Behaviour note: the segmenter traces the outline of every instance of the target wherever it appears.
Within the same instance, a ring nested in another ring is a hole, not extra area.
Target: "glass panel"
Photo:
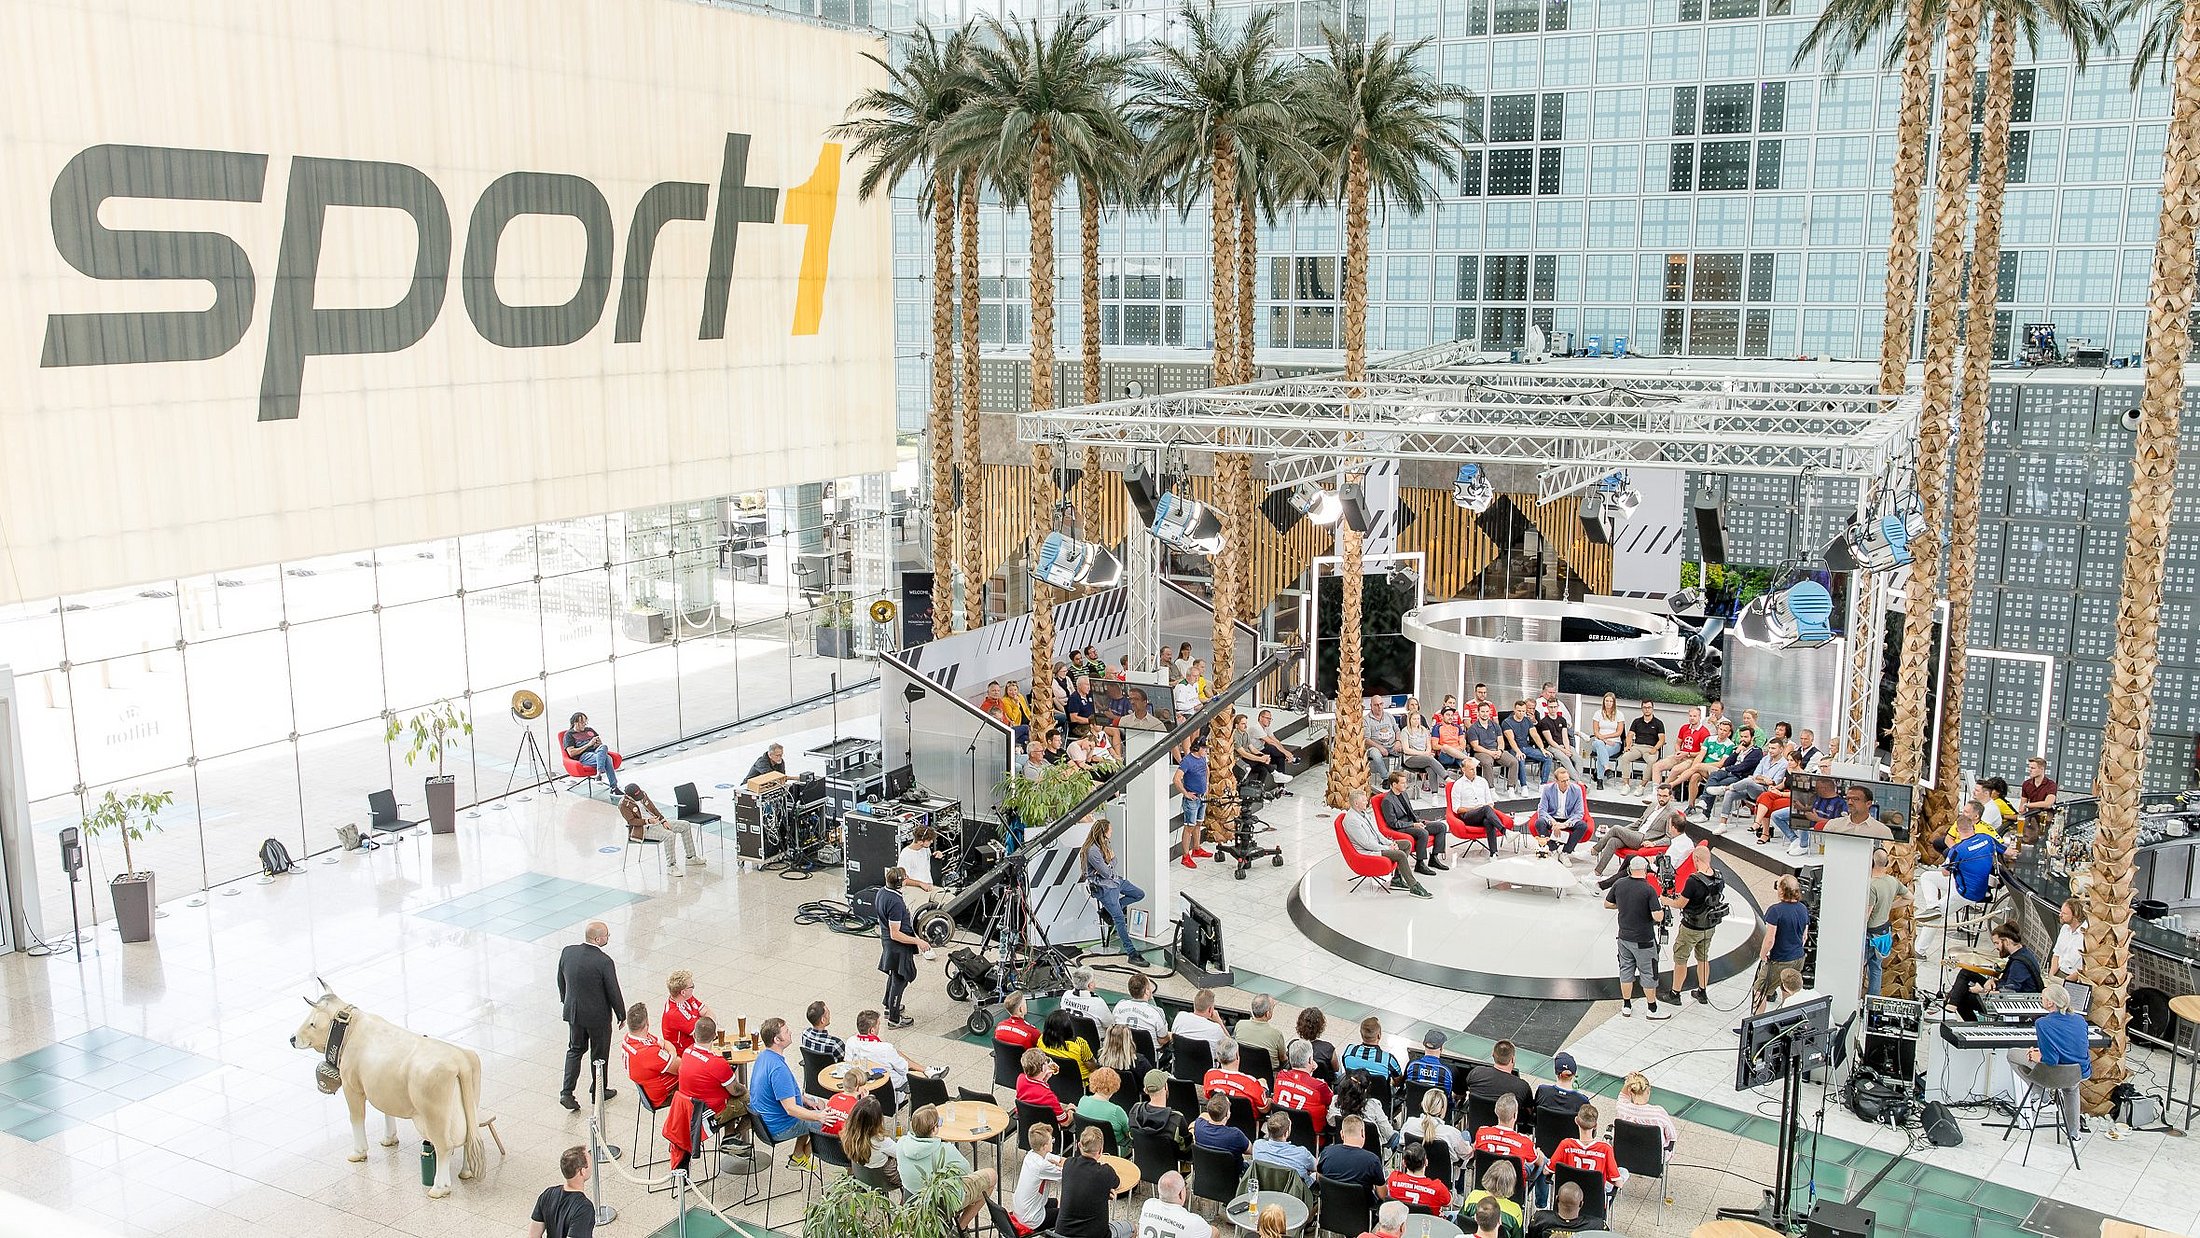
[[[1679,136],[1693,135],[1696,131],[1698,86],[1679,86],[1673,88],[1673,111],[1671,134]]]
[[[290,631],[292,697],[298,732],[314,732],[380,715],[386,706],[382,677],[383,651],[375,615],[360,615],[295,626]]]
[[[1496,0],[1495,33],[1501,34],[1537,31],[1540,5],[1538,0]]]
[[[195,641],[220,636],[276,629],[285,618],[280,571],[271,565],[190,578],[179,582],[184,637]]]
[[[474,686],[528,681],[531,687],[543,668],[541,648],[541,621],[537,588],[532,582],[469,592],[463,602],[468,679]]]
[[[546,669],[566,669],[603,660],[611,653],[611,589],[608,574],[601,569],[546,579],[542,585],[542,637]]]
[[[1702,191],[1745,190],[1750,186],[1749,172],[1751,143],[1747,141],[1707,142],[1703,144],[1697,187]]]
[[[1757,189],[1780,189],[1782,167],[1783,145],[1778,139],[1757,142],[1757,170],[1754,185]]]
[[[1543,141],[1550,142],[1563,140],[1565,133],[1566,96],[1562,93],[1553,92],[1542,95],[1540,134]]]
[[[70,675],[55,669],[16,677],[17,699],[25,703],[20,718],[24,760],[25,794],[34,800],[73,792],[79,783],[77,752],[78,739]]]
[[[735,637],[740,708],[742,717],[754,717],[785,706],[792,700],[792,677],[789,626],[785,620],[757,624],[741,629]]]
[[[1693,297],[1699,301],[1739,301],[1742,296],[1742,278],[1743,256],[1739,254],[1698,254],[1695,258],[1695,279]]]
[[[1774,133],[1783,131],[1788,89],[1788,82],[1766,82],[1760,87],[1759,118],[1758,128],[1760,132]],[[1799,106],[1800,110],[1807,114],[1807,95]]]
[[[171,649],[125,658],[74,664],[69,672],[70,694],[75,706],[75,738],[84,782],[95,784],[124,780],[151,770],[183,765],[191,754],[182,655]]]
[[[1538,151],[1538,193],[1542,195],[1558,194],[1562,187],[1562,148],[1546,147]]]
[[[199,826],[195,784],[190,769],[181,765],[90,787],[87,802],[96,805],[109,789],[123,797],[140,792],[171,792],[175,801],[156,818],[159,829],[128,845],[129,861],[137,870],[155,873],[155,901],[164,901],[203,889],[207,881]],[[125,871],[123,839],[112,835],[91,845],[100,852],[89,864],[92,898],[111,910],[111,904],[103,896],[107,878]],[[61,824],[78,824],[73,818]]]
[[[1663,300],[1670,302],[1678,302],[1686,300],[1686,285],[1688,260],[1686,255],[1674,254],[1666,257],[1663,290]]]
[[[682,734],[694,735],[734,723],[741,716],[737,692],[737,637],[729,635],[683,640],[675,647],[680,679],[679,723]]]
[[[62,602],[62,622],[67,660],[80,663],[158,648],[172,648],[180,637],[179,611],[173,582],[159,582],[138,587],[67,596]]]
[[[1531,93],[1494,96],[1490,102],[1490,121],[1487,139],[1492,142],[1522,142],[1535,140],[1537,97]]]
[[[1516,196],[1529,194],[1533,150],[1516,148],[1491,151],[1489,157],[1489,179],[1488,192],[1490,196]]]
[[[588,725],[598,731],[610,747],[623,754],[626,746],[619,734],[616,704],[613,698],[611,665],[609,662],[551,674],[544,689],[553,742],[545,751],[552,765],[560,764],[561,756],[554,742],[556,734],[566,730],[574,713],[586,714]]]
[[[5,651],[7,660],[20,676],[29,671],[58,667],[64,655],[61,617],[58,608],[51,599],[0,606],[0,649]]]
[[[1752,111],[1757,87],[1752,83],[1710,85],[1704,88],[1704,110],[1702,131],[1706,134],[1730,134],[1751,132],[1753,125]]]
[[[1668,191],[1679,193],[1693,191],[1694,143],[1673,143],[1670,152],[1669,178]]]
[[[461,696],[468,681],[460,603],[453,597],[388,608],[381,613],[383,644],[392,654],[383,670],[390,707],[406,714],[436,700]]]
[[[1759,0],[1709,0],[1709,17],[1715,20],[1750,18],[1758,16],[1759,10]]]
[[[297,746],[299,796],[304,820],[314,829],[346,823],[356,824],[364,834],[372,831],[366,796],[379,790],[392,789],[400,802],[399,815],[408,820],[424,819],[426,812],[420,780],[413,777],[393,778],[390,750],[384,739],[384,724],[377,718],[301,737]]]
[[[599,568],[609,561],[608,522],[602,515],[537,525],[537,555],[540,573],[546,577],[569,573],[588,568]]]
[[[528,527],[470,535],[459,539],[463,584],[470,591],[531,580],[536,573],[534,528]]]
[[[314,820],[310,834],[301,815],[295,747],[286,741],[210,760],[202,758],[195,768],[200,833],[210,883],[220,883],[258,872],[258,847],[270,835],[286,842],[296,859],[315,849],[337,845],[332,822]]]
[[[365,552],[355,552],[283,564],[283,588],[286,619],[293,624],[334,616],[367,613],[377,601],[372,556]]]
[[[203,759],[288,739],[294,729],[287,644],[283,633],[267,632],[188,645],[185,655],[194,754]]]
[[[613,665],[616,682],[617,731],[622,749],[634,753],[671,744],[679,739],[678,664],[674,649],[668,645],[636,653],[622,654]]]
[[[1699,356],[1735,356],[1738,350],[1739,310],[1698,310],[1693,312],[1689,342],[1688,354]]]
[[[1763,309],[1750,309],[1745,313],[1745,344],[1744,355],[1751,357],[1768,357],[1770,353],[1771,311]]]
[[[383,548],[376,553],[378,599],[384,607],[451,595],[460,587],[459,551],[455,540],[442,540]]]

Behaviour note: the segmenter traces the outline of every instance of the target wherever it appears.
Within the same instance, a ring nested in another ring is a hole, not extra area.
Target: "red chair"
[[[1487,831],[1482,827],[1468,825],[1454,813],[1451,807],[1450,782],[1444,788],[1445,819],[1450,832],[1454,838],[1464,841],[1487,841]],[[1502,824],[1508,833],[1516,829],[1514,820],[1510,815],[1492,805],[1490,811]]]
[[[1411,836],[1392,829],[1384,824],[1381,806],[1387,792],[1377,792],[1371,796],[1369,810],[1380,834],[1387,839],[1403,844],[1405,849],[1410,851],[1413,844]]]
[[[1586,830],[1578,846],[1584,846],[1595,840],[1596,826],[1593,813],[1584,801],[1583,824]],[[1534,837],[1540,838],[1547,837],[1549,832],[1543,825],[1539,810],[1528,817],[1526,832]]]
[[[582,784],[592,783],[598,776],[598,771],[573,759],[566,755],[566,741],[568,732],[561,731],[557,734],[556,741],[566,774]],[[623,766],[623,756],[611,751],[610,757],[614,773]],[[584,793],[593,794],[584,785]]]
[[[1356,875],[1348,888],[1356,891],[1365,880],[1388,878],[1395,873],[1396,865],[1385,857],[1367,855],[1358,851],[1352,844],[1343,826],[1344,814],[1339,812],[1333,821],[1337,843],[1348,869]],[[1387,891],[1394,887],[1380,882],[1378,887]]]

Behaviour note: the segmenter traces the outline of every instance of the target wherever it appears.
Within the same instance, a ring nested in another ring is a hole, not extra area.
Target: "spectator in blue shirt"
[[[776,1142],[792,1136],[795,1140],[789,1163],[801,1169],[810,1165],[810,1136],[819,1132],[827,1111],[824,1103],[804,1094],[784,1054],[793,1039],[786,1020],[772,1017],[759,1026],[759,1037],[764,1047],[752,1067],[750,1109]]]
[[[1803,903],[1800,885],[1792,874],[1779,877],[1776,886],[1780,900],[1765,912],[1763,918],[1768,929],[1756,979],[1754,1013],[1760,1013],[1768,1003],[1779,996],[1781,972],[1792,967],[1800,970],[1811,920],[1809,910]]]
[[[1515,701],[1512,714],[1502,722],[1506,746],[1518,762],[1518,777],[1526,784],[1531,763],[1536,767],[1535,783],[1539,785],[1550,780],[1553,767],[1552,759],[1540,748],[1534,720],[1528,715],[1528,703],[1524,700]]]
[[[1376,1016],[1370,1016],[1362,1020],[1360,1026],[1361,1042],[1343,1050],[1340,1058],[1339,1071],[1364,1070],[1370,1075],[1381,1075],[1394,1080],[1402,1074],[1402,1068],[1396,1057],[1382,1046],[1382,1024]]]
[[[1230,1124],[1229,1096],[1219,1092],[1208,1097],[1202,1115],[1193,1123],[1193,1142],[1195,1147],[1230,1153],[1241,1161],[1251,1149],[1251,1142],[1243,1132]]]
[[[1359,1114],[1347,1114],[1339,1123],[1339,1138],[1325,1146],[1317,1161],[1317,1171],[1322,1180],[1373,1188],[1383,1183],[1385,1176],[1383,1162],[1379,1154],[1365,1147],[1365,1121]]]
[[[1200,836],[1205,815],[1205,796],[1210,782],[1205,737],[1197,736],[1191,740],[1187,752],[1177,763],[1175,791],[1182,798],[1183,824],[1181,843],[1181,862],[1184,867],[1197,869],[1196,859],[1212,857],[1213,853],[1200,845]]]
[[[1847,801],[1845,795],[1835,789],[1835,783],[1831,778],[1820,776],[1815,779],[1809,821],[1812,829],[1847,814]],[[1791,825],[1792,807],[1779,809],[1770,814],[1770,822],[1790,844],[1799,844],[1803,842],[1802,832]]]
[[[1983,811],[1977,801],[1966,801],[1959,809],[1952,842],[1947,851],[1944,865],[1951,874],[1955,892],[1968,902],[1983,903],[1990,900],[1990,879],[1996,861],[2003,851],[2000,843],[1990,835],[1979,832],[1976,825]]]
[[[2069,993],[2060,982],[2049,982],[2041,992],[2041,1003],[2049,1012],[2035,1022],[2036,1047],[2029,1050],[2010,1049],[2008,1057],[2021,1074],[2028,1063],[2046,1066],[2078,1065],[2081,1079],[2090,1079],[2089,1027],[2084,1017],[2070,1011]],[[2073,1143],[2084,1129],[2078,1106],[2078,1089],[2070,1088],[2061,1092],[2059,1098],[2067,1134]]]
[[[1251,1144],[1251,1159],[1256,1164],[1271,1164],[1290,1169],[1310,1188],[1316,1167],[1315,1154],[1289,1140],[1291,1123],[1287,1113],[1271,1112],[1264,1121],[1262,1128],[1263,1138]]]
[[[1453,1072],[1439,1055],[1446,1043],[1444,1032],[1432,1027],[1425,1031],[1422,1044],[1424,1052],[1407,1063],[1404,1070],[1404,1077],[1409,1083],[1437,1088],[1447,1093],[1453,1091]]]

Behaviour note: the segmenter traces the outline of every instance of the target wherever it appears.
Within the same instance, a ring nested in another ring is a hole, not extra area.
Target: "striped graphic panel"
[[[1536,527],[1547,545],[1591,593],[1609,593],[1613,569],[1612,546],[1592,543],[1583,533],[1579,520],[1580,496],[1570,496],[1540,505],[1533,494],[1504,494]]]

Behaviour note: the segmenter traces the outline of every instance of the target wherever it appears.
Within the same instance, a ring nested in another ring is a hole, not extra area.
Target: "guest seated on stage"
[[[1168,1106],[1167,1094],[1170,1075],[1157,1068],[1145,1072],[1142,1085],[1144,1097],[1133,1105],[1128,1114],[1130,1126],[1134,1135],[1141,1132],[1166,1138],[1179,1152],[1189,1151],[1189,1133],[1181,1115]]]
[[[1594,1104],[1584,1104],[1575,1116],[1576,1135],[1563,1140],[1553,1151],[1549,1163],[1554,1168],[1561,1166],[1596,1173],[1606,1180],[1608,1195],[1625,1181],[1627,1173],[1617,1165],[1611,1146],[1597,1136],[1599,1114]],[[1547,1198],[1547,1191],[1538,1193]]]
[[[1431,741],[1436,762],[1447,771],[1457,771],[1473,757],[1466,739],[1465,724],[1457,708],[1447,704],[1436,716],[1431,727]]]
[[[1390,1117],[1382,1105],[1370,1094],[1369,1075],[1365,1070],[1354,1069],[1346,1072],[1339,1083],[1330,1111],[1330,1117],[1339,1124],[1339,1139],[1345,1138],[1344,1125],[1352,1116],[1358,1116],[1365,1126],[1374,1128],[1380,1144],[1387,1145],[1395,1133]]]
[[[1652,1102],[1652,1088],[1646,1076],[1639,1071],[1627,1075],[1622,1087],[1615,1114],[1616,1120],[1647,1126],[1655,1126],[1660,1130],[1665,1151],[1669,1154],[1674,1150],[1677,1140],[1677,1129],[1667,1110]]]
[[[1289,767],[1298,755],[1295,749],[1281,743],[1274,728],[1274,710],[1265,708],[1259,711],[1256,719],[1250,728],[1254,739],[1271,759],[1271,772],[1279,778],[1286,781],[1291,777]],[[1286,788],[1281,794],[1288,795],[1294,794]]]
[[[1067,1113],[1061,1102],[1047,1082],[1059,1067],[1055,1059],[1038,1047],[1025,1050],[1020,1061],[1021,1070],[1016,1081],[1014,1099],[1020,1103],[1027,1102],[1049,1111],[1058,1125],[1067,1122]]]
[[[1227,1035],[1226,1031],[1215,1013],[1215,999],[1212,990],[1202,989],[1195,993],[1191,1009],[1177,1012],[1170,1029],[1172,1037],[1188,1037],[1215,1045]]]
[[[1041,1028],[1040,1048],[1048,1055],[1064,1065],[1078,1070],[1080,1081],[1089,1080],[1093,1065],[1093,1049],[1075,1030],[1070,1021],[1070,1011],[1059,1007],[1045,1018]]]
[[[1997,775],[1974,780],[1973,797],[1983,807],[1980,829],[2005,845],[2017,837],[2017,811],[2007,798],[2008,788],[2007,781]]]
[[[1505,743],[1505,730],[1497,724],[1497,711],[1493,708],[1482,708],[1477,706],[1474,717],[1467,721],[1467,753],[1474,759],[1466,765],[1471,765],[1494,786],[1501,783],[1509,787],[1520,786],[1520,760]]]
[[[1442,1031],[1432,1027],[1423,1032],[1422,1053],[1412,1058],[1404,1067],[1403,1077],[1408,1083],[1439,1088],[1448,1094],[1453,1088],[1453,1071],[1440,1054],[1448,1040]]]
[[[1713,799],[1721,790],[1743,782],[1752,777],[1764,760],[1764,750],[1754,742],[1754,726],[1737,732],[1734,747],[1704,779],[1700,799],[1692,799],[1687,806],[1691,817],[1700,815],[1707,822],[1711,820]]]
[[[1407,835],[1411,840],[1413,851],[1413,872],[1432,877],[1436,871],[1450,869],[1442,856],[1449,833],[1447,826],[1439,825],[1432,829],[1420,821],[1413,811],[1406,788],[1407,776],[1403,769],[1390,773],[1380,810],[1383,818],[1382,825],[1395,832]]]
[[[1230,1124],[1230,1106],[1228,1097],[1220,1093],[1208,1096],[1200,1116],[1193,1123],[1193,1145],[1198,1148],[1230,1153],[1239,1158],[1240,1166],[1250,1150],[1251,1142],[1243,1132]]]
[[[1730,783],[1718,801],[1718,807],[1713,820],[1722,830],[1726,821],[1744,807],[1754,808],[1761,798],[1775,791],[1783,794],[1790,766],[1786,740],[1776,737],[1768,741],[1756,766],[1748,775]]]
[[[2048,776],[2046,759],[2041,755],[2027,758],[2025,778],[2021,781],[2018,807],[2025,824],[2025,835],[2028,840],[2035,840],[2044,836],[2058,801],[2059,788],[2056,780]]]
[[[1538,746],[1552,759],[1554,768],[1564,768],[1578,780],[1582,777],[1581,765],[1576,755],[1578,737],[1572,727],[1571,721],[1561,705],[1557,710],[1547,712],[1539,708],[1533,709]]]
[[[766,774],[776,774],[783,775],[787,773],[784,748],[782,744],[774,743],[753,762],[744,778],[744,782]]]
[[[1599,1217],[1583,1215],[1584,1197],[1579,1185],[1573,1181],[1558,1186],[1552,1208],[1537,1211],[1529,1227],[1527,1238],[1561,1238],[1576,1233],[1607,1230],[1608,1226]]]
[[[743,1120],[751,1117],[750,1090],[735,1073],[725,1058],[713,1048],[717,1031],[714,1021],[706,1015],[696,1024],[697,1041],[680,1055],[677,1090],[695,1105],[710,1112],[719,1130],[739,1134]]]
[[[645,1003],[637,1002],[628,1011],[626,1032],[623,1040],[630,1080],[645,1094],[652,1109],[661,1108],[678,1085],[680,1051],[671,1049],[648,1030],[648,1009]]]
[[[1358,1043],[1345,1049],[1341,1058],[1340,1068],[1346,1071],[1361,1070],[1373,1075],[1383,1075],[1394,1081],[1402,1075],[1403,1068],[1398,1059],[1382,1045],[1383,1031],[1380,1018],[1368,1015],[1359,1025],[1360,1038]]]
[[[999,1043],[1019,1048],[1033,1048],[1039,1043],[1040,1031],[1026,1020],[1027,1001],[1023,993],[1014,990],[1004,998],[1004,1016],[994,1029],[994,1039]]]
[[[1976,801],[1966,801],[1959,805],[1955,828],[1942,865],[1950,872],[1955,893],[1969,903],[1985,903],[1991,900],[1994,868],[2003,851],[2000,843],[1989,835],[1979,832],[1978,823],[1983,810]]]
[[[1652,803],[1633,827],[1607,824],[1592,853],[1595,875],[1602,877],[1608,865],[1620,850],[1636,850],[1653,845],[1666,844],[1669,858],[1677,846],[1682,854],[1673,860],[1676,870],[1691,846],[1685,828],[1685,819],[1673,801],[1671,791],[1660,785]]]
[[[1254,1142],[1251,1149],[1252,1163],[1276,1165],[1293,1171],[1305,1185],[1311,1187],[1316,1165],[1315,1154],[1290,1141],[1291,1123],[1289,1115],[1279,1112],[1270,1112],[1261,1126],[1262,1138]]]
[[[604,777],[614,797],[620,793],[621,787],[617,779],[613,755],[598,733],[588,725],[588,716],[580,711],[570,716],[568,729],[564,737],[564,754],[567,759]]]
[[[1585,797],[1580,784],[1574,781],[1566,769],[1562,767],[1554,771],[1551,781],[1543,786],[1538,804],[1535,831],[1543,837],[1542,854],[1548,859],[1563,835],[1563,845],[1556,848],[1558,853],[1570,858],[1589,832]]]
[[[1334,1095],[1330,1086],[1313,1074],[1313,1051],[1311,1043],[1304,1039],[1294,1039],[1287,1044],[1283,1059],[1285,1066],[1275,1075],[1274,1102],[1276,1107],[1302,1111],[1308,1114],[1312,1127],[1318,1134],[1326,1130],[1329,1108]]]
[[[1646,792],[1655,780],[1659,764],[1664,758],[1667,736],[1665,723],[1657,715],[1654,702],[1646,699],[1641,704],[1641,715],[1627,724],[1626,743],[1616,763],[1616,771],[1623,780],[1622,793],[1631,795]],[[1639,787],[1633,770],[1639,762],[1644,772]]]
[[[1433,1213],[1441,1214],[1450,1206],[1452,1197],[1450,1187],[1427,1176],[1427,1154],[1423,1144],[1417,1141],[1406,1144],[1400,1154],[1400,1167],[1389,1174],[1383,1189],[1388,1198],[1426,1209]]]
[[[1233,721],[1233,755],[1240,768],[1240,779],[1265,794],[1272,788],[1275,769],[1275,761],[1252,735],[1249,717],[1240,713]]]
[[[1435,757],[1432,734],[1417,706],[1409,706],[1399,726],[1399,762],[1402,768],[1423,781],[1424,785],[1432,789],[1443,780],[1444,767]]]
[[[1688,710],[1685,722],[1675,732],[1673,753],[1659,759],[1650,769],[1649,784],[1671,786],[1678,792],[1680,784],[1676,780],[1681,772],[1694,766],[1701,758],[1703,745],[1711,738],[1711,729],[1703,720],[1703,710],[1696,706]]]
[[[700,1020],[711,1015],[711,1010],[695,993],[692,971],[681,969],[670,974],[667,979],[668,999],[661,1018],[659,1031],[675,1055],[682,1053],[695,1041],[695,1030]]]
[[[1368,763],[1373,781],[1378,785],[1387,783],[1391,770],[1391,762],[1401,755],[1398,726],[1389,713],[1387,700],[1379,696],[1369,696],[1366,700],[1362,725]]]
[[[865,1010],[858,1014],[856,1022],[857,1035],[847,1045],[847,1061],[862,1062],[885,1069],[897,1093],[904,1092],[910,1075],[934,1079],[945,1079],[950,1067],[928,1068],[876,1035],[882,1018],[879,1011]]]
[[[1317,1172],[1321,1180],[1373,1188],[1381,1186],[1385,1175],[1381,1156],[1365,1146],[1367,1123],[1359,1114],[1348,1114],[1340,1120],[1337,1139],[1324,1147],[1317,1159]]]
[[[1059,1005],[1073,1014],[1091,1019],[1103,1032],[1116,1021],[1106,1001],[1097,995],[1098,978],[1096,972],[1088,966],[1079,965],[1070,971],[1071,989],[1063,994]]]
[[[1467,828],[1480,828],[1484,833],[1484,841],[1490,855],[1495,856],[1506,827],[1494,810],[1494,791],[1479,767],[1469,766],[1446,786],[1447,808]]]
[[[1109,1151],[1128,1150],[1130,1146],[1130,1128],[1128,1114],[1114,1099],[1122,1087],[1121,1077],[1117,1071],[1102,1065],[1092,1072],[1087,1094],[1079,1100],[1073,1112],[1077,1116],[1105,1123],[1114,1134]]]
[[[1949,1009],[1968,1020],[1978,1021],[1985,1011],[1980,993],[2039,993],[2044,985],[2042,970],[2036,954],[2022,942],[2021,934],[2013,922],[2005,921],[1995,926],[1992,933],[1993,945],[2003,961],[1999,978],[1984,978],[1969,970],[1958,970],[1950,992]]]
[[[679,872],[683,848],[687,863],[700,867],[707,866],[707,861],[699,852],[694,825],[689,822],[668,820],[638,783],[628,783],[620,797],[619,806],[629,841],[645,841],[657,843],[662,847],[668,872]]]
[[[1415,873],[1428,871],[1425,867],[1414,862],[1404,850],[1380,833],[1373,819],[1367,792],[1355,790],[1349,794],[1348,807],[1340,816],[1347,844],[1361,856],[1385,858],[1394,866],[1388,879],[1415,897],[1432,897],[1420,883]]]
[[[1509,1163],[1500,1161],[1492,1164],[1484,1171],[1476,1188],[1465,1195],[1461,1202],[1461,1215],[1472,1215],[1483,1201],[1494,1201],[1501,1214],[1500,1233],[1510,1238],[1520,1238],[1524,1231],[1523,1209],[1514,1197],[1520,1186],[1514,1167]]]
[[[1705,779],[1720,768],[1737,747],[1732,720],[1721,719],[1712,725],[1710,737],[1703,741],[1699,752],[1687,763],[1677,766],[1668,779],[1668,785],[1674,787],[1677,801],[1686,806],[1693,804]]]
[[[1207,1096],[1221,1094],[1246,1100],[1257,1114],[1268,1106],[1265,1083],[1241,1070],[1238,1042],[1227,1035],[1214,1046],[1213,1055],[1216,1065],[1205,1073],[1200,1086],[1201,1094]]]
[[[988,683],[985,695],[979,703],[980,711],[997,720],[1007,723],[1006,710],[1000,681],[995,680]]]
[[[1028,740],[1030,705],[1017,680],[1007,681],[1001,699],[1000,719],[1012,728],[1015,741],[1020,745]]]

